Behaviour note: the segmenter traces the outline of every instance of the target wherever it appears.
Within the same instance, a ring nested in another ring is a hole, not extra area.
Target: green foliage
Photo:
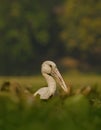
[[[92,89],[91,93],[89,95],[85,96],[81,94],[68,96],[70,97],[63,98],[59,95],[53,97],[47,101],[40,100],[39,98],[35,98],[33,101],[28,97],[24,95],[23,94],[19,96],[11,94],[12,93],[0,91],[0,130],[29,130],[37,129],[40,130],[57,130],[55,129],[62,130],[91,130],[99,130],[101,127],[101,77],[99,76],[84,75],[86,76],[78,75],[74,75],[72,74],[66,77],[66,74],[65,77],[66,81],[70,81],[72,78],[73,90],[76,85],[77,88],[83,85],[87,85],[87,83],[91,85]],[[34,87],[33,88],[32,92],[35,92],[39,87],[44,85],[45,84],[41,78],[42,77],[36,76],[38,77],[4,77],[0,78],[0,87],[2,83],[3,82],[9,80],[9,81],[14,82],[15,80],[22,84],[22,86],[24,86],[23,84],[30,84]]]
[[[17,75],[18,74],[32,73],[33,66],[37,66],[41,61],[48,59],[59,59],[64,56],[72,56],[87,62],[96,66],[100,66],[100,62],[101,49],[100,44],[101,40],[100,36],[101,20],[100,16],[101,8],[101,2],[98,0],[89,1],[85,0],[78,1],[80,0],[52,0],[54,1],[45,0],[44,3],[40,0],[39,1],[35,0],[34,1],[30,0],[29,1],[25,0],[20,0],[22,1],[17,0],[11,1],[13,0],[4,0],[0,2],[0,62],[0,74],[10,75],[13,74]]]
[[[97,108],[98,107],[93,108],[93,106],[91,106],[88,99],[82,95],[78,95],[70,97],[64,100],[60,98],[56,97],[47,101],[40,101],[39,99],[35,99],[31,106],[29,108],[28,106],[29,104],[22,103],[25,101],[21,101],[19,102],[16,100],[10,95],[4,94],[0,94],[0,129],[5,130],[9,130],[7,129],[14,130],[12,129],[19,130],[23,129],[27,130],[30,129],[30,130],[34,129],[45,130],[49,129],[49,130],[53,129],[53,130],[57,129],[62,130],[60,129],[67,130],[65,129],[72,130],[82,130],[80,129],[86,130],[84,129],[88,130],[90,129],[95,130],[100,129],[101,119],[101,111],[100,113],[101,107]]]
[[[54,34],[53,36],[53,32],[58,32],[57,31],[57,23],[53,11],[54,6],[58,3],[57,0],[53,1],[45,1],[44,5],[41,0],[37,1],[37,0],[32,1],[32,0],[27,1],[23,0],[19,1],[17,0],[13,1],[9,0],[3,0],[5,1],[0,1],[0,49],[0,60],[2,61],[0,65],[0,69],[1,73],[6,74],[8,75],[12,73],[15,74],[20,72],[17,71],[20,67],[20,71],[26,70],[26,68],[32,68],[33,64],[33,61],[40,61],[41,60],[40,56],[42,57],[47,55],[51,56],[57,53],[56,48],[54,47],[54,51],[52,51],[54,45],[57,44],[56,47],[58,44],[58,40],[54,40],[58,37],[57,35],[59,34],[55,33]],[[38,60],[37,60],[37,56],[39,57]]]
[[[86,60],[89,62],[96,64],[98,64],[100,59],[98,58],[101,53],[101,45],[100,47],[101,40],[100,36],[101,20],[100,16],[101,8],[101,1],[97,0],[99,1],[93,0],[94,1],[80,0],[82,1],[76,0],[66,0],[63,7],[64,8],[63,15],[59,17],[61,18],[60,21],[62,23],[63,29],[61,36],[65,43],[68,53],[69,53],[75,57]]]

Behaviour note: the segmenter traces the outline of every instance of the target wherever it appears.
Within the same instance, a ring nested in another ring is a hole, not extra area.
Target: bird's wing
[[[40,95],[40,99],[48,99],[51,95],[50,96],[50,92],[48,88],[49,87],[43,87],[45,88],[40,88],[39,90],[34,93],[34,97],[35,96],[39,94]]]

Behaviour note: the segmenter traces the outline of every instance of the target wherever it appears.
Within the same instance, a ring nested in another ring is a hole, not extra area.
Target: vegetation
[[[30,102],[29,98],[24,95],[16,96],[8,92],[0,92],[0,129],[5,130],[23,130],[21,129],[27,130],[31,130],[35,129],[42,130],[57,130],[55,129],[62,130],[86,130],[84,129],[89,130],[89,129],[94,130],[99,130],[101,126],[101,81],[101,77],[100,76],[92,75],[81,75],[83,74],[77,75],[64,75],[64,77],[67,82],[73,82],[72,83],[72,88],[76,90],[78,88],[82,87],[82,85],[89,85],[93,88],[90,94],[86,96],[82,94],[74,94],[68,97],[64,97],[64,95],[61,95],[62,91],[58,94],[60,95],[55,96],[47,101],[43,101],[38,98],[38,97],[34,99],[35,100]],[[45,84],[45,82],[41,79],[42,78],[38,76],[36,77],[2,77],[0,78],[0,82],[1,86],[3,82],[8,80],[12,82],[18,81],[22,86],[25,86],[25,84],[31,85],[32,87],[32,92],[34,92],[39,88]],[[72,81],[71,81],[71,77],[72,77]],[[59,88],[58,91],[60,91]]]
[[[90,64],[90,68],[92,66],[96,67],[96,69],[100,68],[101,64],[100,60],[101,52],[101,48],[100,44],[101,40],[100,36],[101,20],[100,16],[101,8],[101,0],[80,0],[82,1],[76,0],[54,0],[48,1],[50,0],[45,0],[44,3],[40,0],[33,0],[35,1],[29,0],[30,1],[23,0],[19,1],[17,0],[11,1],[13,0],[4,0],[0,2],[0,62],[0,75],[18,75],[22,74],[23,75],[32,73],[32,69],[36,70],[36,67],[39,67],[41,61],[48,59],[56,60],[60,59],[64,57],[72,57],[81,61],[79,62]]]
[[[101,45],[100,33],[101,21],[99,13],[101,10],[101,3],[100,1],[92,0],[94,1],[90,0],[91,1],[84,0],[78,1],[80,0],[68,0],[65,2],[63,15],[60,17],[62,17],[60,20],[63,26],[63,30],[61,34],[68,52],[70,54],[77,58],[87,61],[95,65],[98,64],[100,59],[96,57],[98,57],[100,54],[101,56],[101,50],[100,43]]]

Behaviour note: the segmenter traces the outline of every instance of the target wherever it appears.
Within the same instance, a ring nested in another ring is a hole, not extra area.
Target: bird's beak
[[[54,76],[59,84],[66,93],[68,93],[68,90],[66,85],[58,69],[56,67],[53,71],[52,69],[52,76]]]

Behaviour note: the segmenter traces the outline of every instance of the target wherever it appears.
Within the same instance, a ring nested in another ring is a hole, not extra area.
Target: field
[[[95,130],[99,130],[101,127],[101,77],[100,75],[90,74],[82,74],[73,73],[69,74],[64,74],[63,77],[66,82],[67,86],[69,84],[72,88],[74,92],[79,88],[85,86],[91,86],[92,90],[89,94],[85,96],[82,93],[76,94],[71,95],[68,97],[65,96],[60,88],[58,89],[59,93],[58,94],[47,101],[41,101],[38,96],[36,99],[32,100],[30,95],[26,96],[22,94],[18,96],[19,95],[16,96],[9,92],[0,92],[0,130],[37,130],[57,130],[55,129],[62,130],[90,130],[88,129]],[[41,76],[31,76],[27,77],[0,77],[0,86],[6,81],[14,82],[18,82],[22,86],[27,86],[32,89],[31,90],[32,93],[46,84],[45,79]]]

